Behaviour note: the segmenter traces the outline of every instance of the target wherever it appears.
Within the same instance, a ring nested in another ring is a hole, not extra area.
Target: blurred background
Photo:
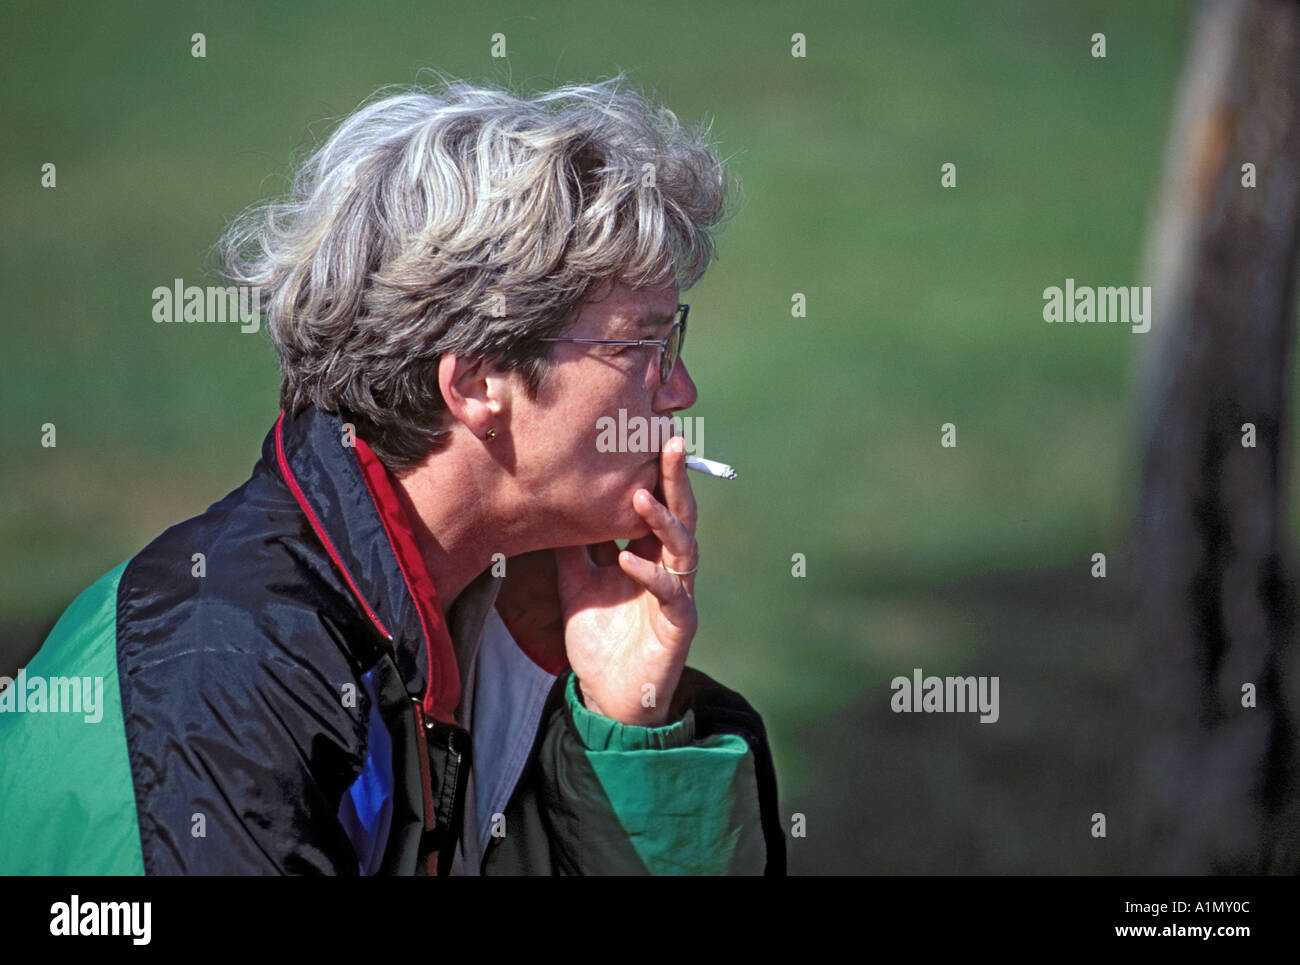
[[[3,377],[0,387],[0,675],[24,665],[64,607],[85,587],[172,524],[200,512],[246,480],[277,413],[278,369],[267,339],[228,325],[158,325],[150,318],[156,285],[218,283],[211,249],[228,221],[251,203],[285,189],[293,160],[381,85],[417,82],[422,67],[532,91],[624,72],[687,121],[709,120],[743,192],[738,214],[719,236],[720,259],[685,299],[692,305],[689,357],[708,456],[737,466],[739,481],[694,480],[701,511],[700,629],[690,662],[747,697],[767,720],[785,816],[803,815],[807,835],[788,839],[794,873],[1102,873],[1133,869],[1141,844],[1130,821],[1134,689],[1142,638],[1126,548],[1142,476],[1138,336],[1124,326],[1044,325],[1043,289],[1054,284],[1145,285],[1141,264],[1195,8],[1183,2],[1023,2],[659,3],[417,2],[53,4],[13,0],[0,15]],[[890,712],[891,679],[913,672],[999,676],[1001,719]],[[42,424],[57,425],[57,448],[41,447]],[[40,187],[44,163],[57,164],[57,187]],[[956,187],[941,187],[940,166],[956,164]],[[956,425],[957,447],[940,446],[942,424]],[[191,57],[191,34],[205,34],[206,58]],[[1093,576],[1093,553],[1107,554],[1108,577]],[[494,33],[505,34],[507,58],[490,56]],[[791,56],[793,33],[806,36],[806,57]],[[794,293],[806,295],[806,317],[792,316]],[[1106,57],[1091,55],[1096,32],[1106,35]],[[1108,837],[1095,836],[1095,813],[1108,816]],[[807,575],[792,576],[793,554],[804,554]],[[1289,408],[1283,446],[1294,447]]]

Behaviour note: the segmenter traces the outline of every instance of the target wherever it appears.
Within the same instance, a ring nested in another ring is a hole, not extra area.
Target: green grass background
[[[1188,6],[1177,2],[892,2],[425,3],[7,3],[0,37],[4,311],[0,620],[51,621],[79,590],[174,522],[199,512],[245,480],[276,412],[278,373],[269,343],[229,326],[156,325],[149,317],[155,285],[215,283],[209,251],[228,220],[251,202],[283,190],[291,159],[381,85],[413,82],[424,66],[530,90],[627,71],[688,121],[709,118],[744,192],[739,212],[720,237],[720,260],[686,299],[692,304],[691,366],[710,455],[738,467],[737,483],[699,479],[702,623],[691,662],[748,696],[768,720],[785,798],[810,803],[873,793],[872,777],[830,757],[837,742],[873,740],[834,715],[888,700],[888,679],[918,666],[939,674],[973,666],[1028,603],[1014,580],[1045,572],[1029,591],[1041,601],[1062,583],[1085,581],[1091,552],[1118,553],[1135,489],[1131,376],[1138,338],[1119,326],[1045,326],[1041,290],[1072,276],[1081,284],[1133,284],[1186,37]],[[1039,681],[1038,645],[1063,625],[1051,618],[1021,633],[1005,658]],[[1066,676],[1112,666],[1101,641],[1069,658]],[[1014,574],[963,603],[941,588],[969,585],[992,574]],[[999,866],[983,852],[952,866],[967,871]],[[57,163],[57,189],[38,186],[43,162]],[[940,448],[939,426],[957,424],[958,448]],[[956,162],[958,187],[941,189],[939,167]],[[489,57],[493,33],[506,34],[508,60]],[[191,33],[206,33],[207,59],[190,57]],[[39,446],[43,422],[57,424],[58,448]],[[1109,56],[1093,60],[1089,37],[1105,32]],[[1014,852],[996,826],[984,851]],[[807,35],[807,58],[790,57],[793,32]],[[792,293],[807,295],[807,318],[791,318]],[[807,555],[807,578],[791,577],[792,553]],[[1070,615],[1070,630],[1087,638],[1088,613]],[[961,809],[935,819],[958,827]],[[977,601],[1001,601],[981,618]]]

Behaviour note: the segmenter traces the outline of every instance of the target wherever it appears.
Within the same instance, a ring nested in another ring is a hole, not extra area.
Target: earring
[[[496,438],[496,430],[494,426],[488,429],[486,434],[486,438],[490,440]]]

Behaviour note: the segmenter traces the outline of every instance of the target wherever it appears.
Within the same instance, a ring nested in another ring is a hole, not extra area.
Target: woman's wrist
[[[626,726],[649,728],[661,728],[669,725],[669,707],[656,707],[641,708],[641,713],[620,713],[606,711],[596,697],[586,688],[575,674],[577,695],[583,707],[591,713]]]

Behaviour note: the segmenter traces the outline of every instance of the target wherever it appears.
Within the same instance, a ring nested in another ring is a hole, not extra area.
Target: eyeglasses
[[[678,304],[671,330],[664,340],[616,340],[557,337],[541,338],[542,342],[569,342],[583,344],[642,346],[657,346],[660,350],[659,372],[661,384],[666,383],[671,375],[684,346],[689,305]]]

